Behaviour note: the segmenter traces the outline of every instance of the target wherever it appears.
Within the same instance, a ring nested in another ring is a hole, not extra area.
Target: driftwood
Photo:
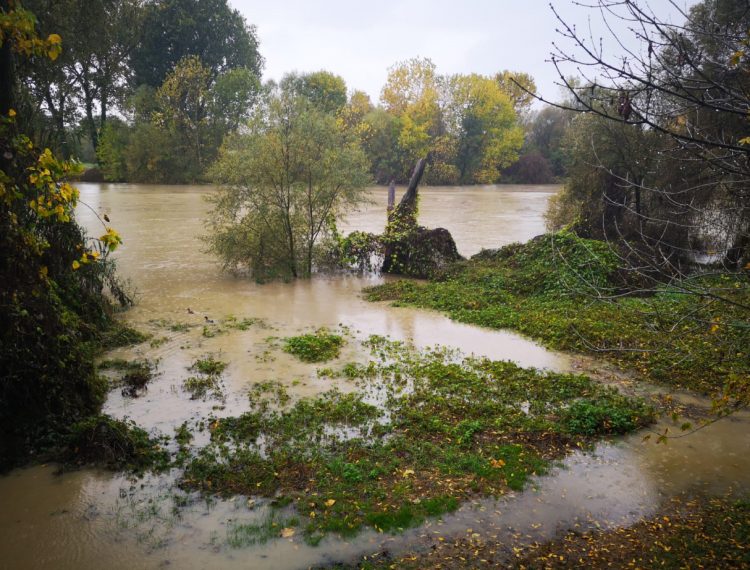
[[[433,276],[451,262],[461,259],[453,239],[449,231],[443,228],[427,229],[417,224],[418,189],[426,164],[426,159],[422,158],[417,162],[406,192],[397,206],[388,213],[388,224],[382,238],[384,256],[382,271],[386,273],[400,274],[423,278]]]

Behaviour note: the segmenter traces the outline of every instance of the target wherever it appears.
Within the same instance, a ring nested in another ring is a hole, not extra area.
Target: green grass
[[[260,384],[250,393],[250,411],[236,417],[210,419],[211,442],[188,462],[180,485],[208,493],[282,496],[290,500],[300,518],[301,533],[313,544],[328,532],[349,536],[368,526],[384,531],[396,531],[420,524],[424,520],[456,509],[461,503],[476,495],[500,495],[511,489],[523,489],[532,475],[546,473],[551,461],[601,435],[632,430],[651,422],[654,414],[644,402],[625,397],[580,375],[556,374],[523,369],[511,363],[460,357],[454,350],[438,349],[422,352],[375,335],[364,344],[372,358],[366,365],[344,365],[356,391],[347,394],[333,389],[317,397],[290,401],[274,382]]]
[[[321,328],[314,333],[284,338],[284,351],[293,355],[305,362],[324,362],[337,358],[344,343],[344,338],[340,335],[330,333],[327,329]]]
[[[560,232],[539,237],[525,244],[513,244],[493,252],[485,252],[468,261],[455,264],[439,277],[429,282],[397,281],[365,290],[366,297],[373,301],[389,300],[395,304],[429,308],[445,312],[455,320],[487,327],[514,329],[556,349],[591,353],[631,369],[651,381],[713,393],[729,388],[738,399],[750,403],[750,331],[748,310],[726,303],[718,303],[706,298],[678,294],[675,289],[667,289],[648,297],[624,297],[609,301],[596,298],[599,293],[617,295],[623,286],[615,257],[606,244]],[[746,272],[705,283],[736,302],[750,305],[750,283]]]
[[[220,376],[229,364],[214,358],[209,355],[197,360],[188,369],[196,374],[187,378],[183,382],[183,389],[191,394],[191,399],[204,399],[209,396],[219,399],[223,397],[223,390]]]

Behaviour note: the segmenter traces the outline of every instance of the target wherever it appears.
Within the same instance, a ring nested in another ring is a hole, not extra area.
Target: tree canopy
[[[342,129],[334,116],[323,112],[308,100],[292,91],[276,89],[255,110],[245,132],[235,134],[228,138],[212,171],[214,179],[224,186],[214,199],[207,240],[212,250],[219,255],[228,269],[247,268],[257,280],[276,277],[308,277],[313,271],[317,244],[334,230],[335,217],[362,200],[362,192],[369,180],[366,158],[356,142]]]

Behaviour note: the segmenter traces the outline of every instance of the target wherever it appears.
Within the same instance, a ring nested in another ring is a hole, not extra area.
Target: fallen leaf
[[[334,499],[330,499],[324,502],[326,507],[330,507],[334,505],[336,502],[336,500]]]
[[[281,530],[281,537],[284,538],[290,538],[294,536],[295,532],[296,531],[292,528],[286,527]]]

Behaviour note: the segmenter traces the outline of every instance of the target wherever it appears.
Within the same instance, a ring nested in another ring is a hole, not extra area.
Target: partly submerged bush
[[[97,415],[78,422],[72,426],[64,458],[69,462],[80,464],[93,464],[112,469],[126,469],[140,471],[148,468],[165,466],[169,459],[168,453],[160,447],[158,442],[150,437],[147,432],[136,426],[134,422],[127,420],[118,420],[106,415]]]
[[[294,355],[304,362],[323,362],[338,357],[340,350],[344,343],[343,337],[329,332],[324,328],[320,328],[315,333],[285,338],[284,351]]]

